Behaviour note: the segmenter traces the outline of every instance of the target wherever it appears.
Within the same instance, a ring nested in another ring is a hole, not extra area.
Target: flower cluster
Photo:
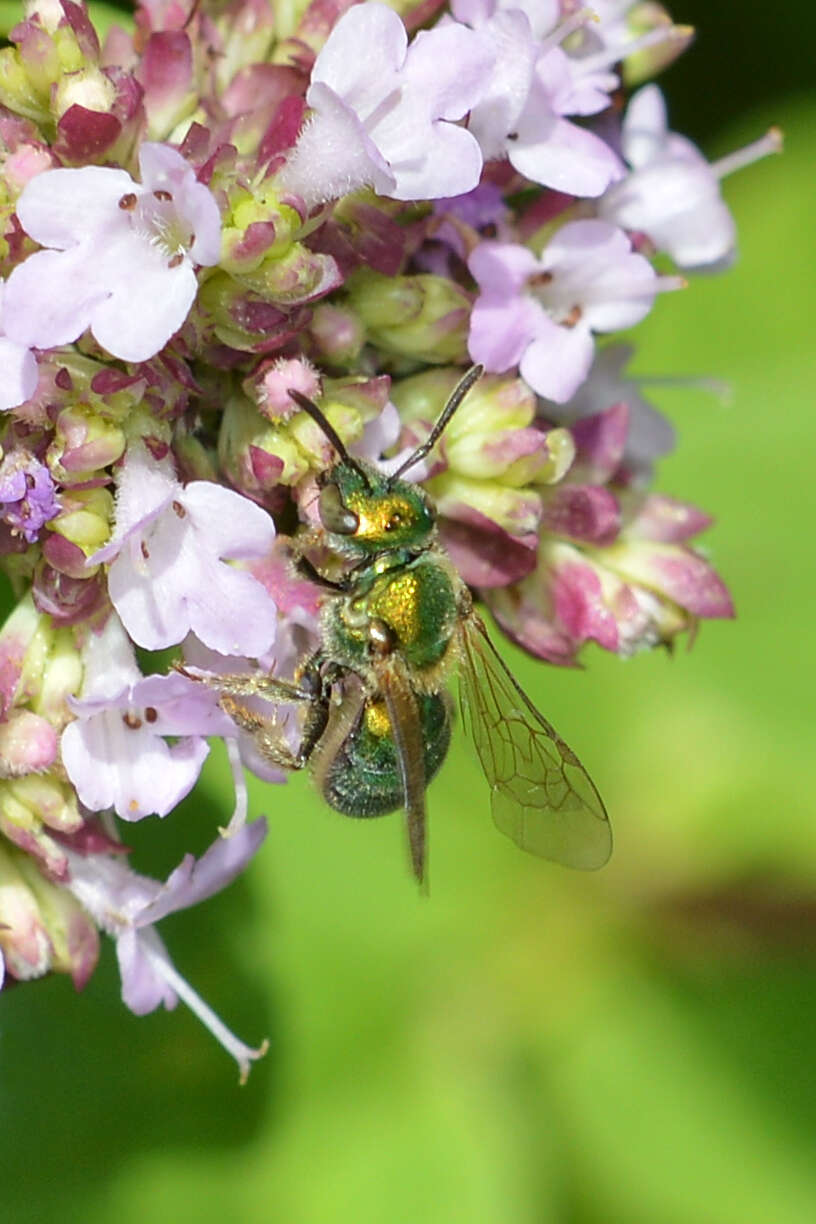
[[[636,323],[697,269],[725,266],[734,254],[734,225],[718,190],[721,175],[779,146],[776,132],[715,165],[669,126],[657,85],[624,94],[671,61],[692,39],[657,3],[605,0],[578,11],[571,0],[454,0],[444,14],[436,3],[278,4],[273,0],[143,0],[129,29],[113,27],[101,45],[89,8],[73,0],[28,0],[0,61],[0,561],[19,602],[0,633],[0,982],[66,971],[80,988],[94,969],[100,930],[116,940],[125,1004],[140,1013],[184,999],[246,1070],[256,1053],[232,1035],[173,967],[154,923],[225,886],[258,850],[266,825],[247,821],[243,766],[280,782],[220,707],[215,690],[149,656],[172,647],[185,666],[231,673],[258,667],[289,678],[318,634],[321,593],[291,566],[292,539],[314,522],[315,476],[335,461],[331,443],[289,392],[313,398],[350,451],[387,465],[423,440],[467,364],[486,369],[426,462],[412,471],[436,500],[441,538],[464,579],[512,638],[545,661],[569,665],[589,639],[619,655],[672,640],[704,618],[732,615],[727,588],[690,541],[710,520],[689,504],[647,489],[655,460],[673,446],[673,431],[621,374],[630,351],[604,338]],[[116,824],[169,813],[195,787],[212,736],[225,739],[236,782],[235,815],[199,862],[188,856],[163,884],[133,871]]]

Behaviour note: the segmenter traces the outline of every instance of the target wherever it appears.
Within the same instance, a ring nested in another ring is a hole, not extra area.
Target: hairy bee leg
[[[258,696],[268,700],[291,703],[315,700],[314,690],[305,685],[289,682],[269,675],[263,672],[227,674],[194,675],[179,664],[174,668],[183,675],[201,682],[223,694],[235,697],[245,697]]]
[[[245,706],[232,694],[223,694],[219,700],[219,705],[237,725],[251,735],[262,755],[273,763],[289,769],[302,769],[308,762],[317,743],[325,731],[329,716],[328,689],[319,696],[312,695],[305,719],[298,750],[295,754],[282,742],[279,725],[275,720]]]
[[[280,726],[274,719],[261,715],[245,706],[233,696],[226,694],[221,697],[219,704],[237,726],[248,733],[254,741],[261,756],[269,763],[288,770],[297,770],[303,768],[305,761],[300,759],[300,754],[293,754],[283,739]]]

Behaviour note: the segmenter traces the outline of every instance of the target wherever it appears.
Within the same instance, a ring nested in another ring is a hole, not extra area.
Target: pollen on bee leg
[[[302,764],[293,754],[285,740],[282,726],[275,718],[262,715],[250,709],[226,693],[220,698],[219,703],[224,712],[235,722],[236,726],[250,735],[258,751],[265,760],[274,765],[284,769],[295,770],[301,768]]]

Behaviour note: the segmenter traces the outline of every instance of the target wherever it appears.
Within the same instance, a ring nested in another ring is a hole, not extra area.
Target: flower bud
[[[314,399],[320,395],[320,378],[316,371],[305,358],[281,358],[263,364],[243,383],[244,389],[266,419],[272,422],[289,419],[298,409],[289,394],[289,390],[294,390],[310,399]]]
[[[645,0],[632,6],[628,14],[628,25],[633,34],[640,36],[663,30],[666,36],[658,39],[650,45],[635,50],[623,58],[623,79],[626,86],[631,89],[657,75],[665,68],[669,66],[687,49],[693,40],[695,32],[692,26],[676,26],[665,8],[652,0]]]
[[[609,544],[617,537],[621,523],[621,514],[618,500],[609,489],[598,485],[583,485],[566,482],[542,494],[543,513],[542,525],[549,534],[588,544],[603,545]]]
[[[64,20],[64,11],[60,0],[23,0],[23,11],[26,20],[37,19],[39,23],[48,33],[53,34]]]
[[[370,271],[356,273],[348,285],[350,303],[365,325],[370,342],[388,354],[408,357],[434,364],[465,361],[467,357],[467,333],[471,302],[466,291],[449,279],[427,274],[389,277]]]
[[[76,990],[82,989],[95,969],[99,952],[99,936],[95,924],[68,890],[45,879],[32,862],[20,859],[16,867],[35,899],[43,926],[50,942],[50,967],[52,971],[70,974]]]
[[[245,396],[236,394],[226,403],[219,438],[219,457],[235,485],[251,495],[260,495],[279,485],[295,485],[310,473],[320,471],[331,465],[336,457],[333,447],[318,424],[289,400],[290,408],[285,414],[267,421]],[[325,380],[320,405],[321,410],[344,442],[349,445],[361,438],[365,423],[381,413],[388,396],[388,379],[363,379],[351,377],[346,379]],[[259,380],[249,379],[246,384],[260,396],[264,394],[264,375]]]
[[[3,164],[3,190],[7,189],[16,198],[30,180],[37,174],[54,167],[54,158],[47,146],[37,142],[31,141],[20,143],[6,155]]]
[[[13,777],[47,769],[54,764],[58,753],[57,735],[72,717],[66,699],[78,690],[82,673],[79,655],[71,634],[64,630],[56,632],[48,617],[36,612],[30,597],[26,597],[8,619],[0,634],[0,777]]]
[[[219,435],[218,452],[221,466],[236,487],[251,496],[262,495],[280,484],[291,484],[301,479],[309,470],[308,461],[283,423],[271,425],[244,395],[236,393],[225,404]]]
[[[278,23],[282,21],[273,5],[261,4],[245,8],[240,11],[240,19],[236,19],[236,9],[228,8],[208,13],[208,20],[212,21],[218,32],[218,47],[225,64],[229,66],[230,73],[239,76],[243,66],[261,64],[265,69],[272,66],[270,62],[275,45]],[[246,110],[253,103],[258,104],[257,89],[246,101]],[[293,75],[290,69],[275,67],[278,74]],[[299,82],[301,78],[296,76],[294,84],[289,85],[285,92],[290,92]],[[228,93],[234,98],[235,87],[235,75]],[[264,73],[264,81],[271,75]]]
[[[33,705],[36,712],[45,716],[58,730],[62,730],[72,716],[66,700],[78,692],[82,683],[83,667],[80,654],[73,635],[66,629],[57,629],[51,641],[51,649],[38,695]]]
[[[286,344],[296,336],[307,320],[306,308],[290,310],[269,301],[262,294],[250,292],[244,284],[226,273],[218,271],[207,278],[199,290],[197,310],[220,343],[240,351],[272,352]]]
[[[89,404],[76,404],[61,411],[56,422],[55,437],[48,453],[49,466],[54,477],[64,484],[79,483],[88,479],[90,475],[118,460],[125,451],[125,435],[120,427],[95,411]]]
[[[25,709],[13,709],[0,723],[0,777],[8,777],[48,768],[56,761],[58,748],[57,733],[48,720]]]
[[[464,522],[468,519],[467,511],[468,507],[497,524],[510,535],[523,536],[538,530],[541,514],[541,500],[535,491],[508,487],[493,480],[460,476],[449,470],[428,482],[427,487],[435,501],[439,514],[458,521],[465,510]]]
[[[265,257],[255,270],[241,274],[240,281],[251,292],[260,295],[264,300],[289,307],[301,304],[323,296],[343,282],[336,263],[331,256],[312,251],[300,243],[293,243],[283,254]]]
[[[67,860],[62,846],[48,834],[49,828],[65,834],[75,832],[81,828],[83,822],[78,810],[76,795],[69,783],[59,781],[53,774],[28,774],[23,777],[7,779],[0,783],[0,830],[8,840],[33,857],[51,878],[62,879],[67,875]]]
[[[365,328],[356,314],[345,307],[323,302],[314,309],[309,328],[310,334],[320,354],[331,366],[350,366],[356,360],[365,341]]]
[[[0,718],[13,707],[38,698],[42,691],[45,671],[55,638],[55,632],[48,619],[37,611],[29,595],[21,600],[0,629]]]
[[[300,217],[294,209],[281,203],[277,195],[262,186],[254,193],[246,191],[231,200],[231,210],[224,219],[222,230],[222,251],[219,263],[223,270],[236,277],[256,272],[266,260],[280,259],[293,248],[295,233],[300,226]]]
[[[627,582],[650,590],[658,600],[671,601],[693,616],[703,618],[731,618],[734,614],[733,605],[726,587],[709,563],[690,549],[671,543],[651,540],[631,539],[624,536],[608,549],[596,554],[603,564]]]
[[[7,971],[18,980],[30,980],[44,975],[51,966],[51,943],[36,898],[23,877],[19,867],[24,858],[5,845],[0,838],[0,950]]]
[[[113,515],[113,499],[111,493],[104,487],[66,489],[61,496],[62,508],[60,514],[49,522],[48,528],[80,548],[86,556],[90,556],[110,538]]]
[[[93,49],[88,39],[83,39],[87,46],[83,47],[71,24],[64,20],[49,31],[37,13],[14,28],[15,46],[0,52],[0,101],[11,110],[31,118],[41,127],[50,127],[55,117],[53,101],[61,81],[91,68],[91,61],[86,52],[95,51],[98,55],[98,42]]]
[[[8,47],[0,51],[0,103],[13,112],[25,115],[37,121],[44,122],[49,116],[47,106],[47,94],[36,90],[18,55],[16,48]],[[56,71],[56,60],[54,56],[53,61]]]
[[[49,615],[56,626],[66,627],[92,621],[110,608],[104,572],[100,569],[90,577],[70,575],[50,564],[43,558],[35,567],[32,583],[32,594],[36,608]],[[57,536],[50,536],[49,540],[60,541],[68,547],[69,542]],[[77,548],[76,553],[84,560],[84,554]]]
[[[159,141],[170,137],[174,129],[195,113],[199,97],[193,85],[193,52],[189,36],[184,29],[168,29],[151,33],[145,43],[136,75],[144,91],[144,109],[147,115],[147,139]]]
[[[93,112],[109,112],[116,97],[115,87],[111,80],[95,66],[85,68],[68,76],[63,76],[56,86],[52,100],[53,114],[60,119],[69,108],[76,105]]]
[[[457,473],[482,479],[494,479],[507,486],[518,487],[531,483],[552,484],[561,479],[571,464],[575,448],[570,433],[563,429],[547,429],[535,421],[535,397],[522,380],[488,376],[481,379],[472,389],[448,426],[442,448],[450,468]],[[401,402],[400,388],[395,391],[396,402]],[[455,381],[448,387],[445,399],[455,385]],[[414,395],[413,411],[418,406]],[[430,419],[439,413],[436,407]],[[417,376],[425,381],[427,375]]]

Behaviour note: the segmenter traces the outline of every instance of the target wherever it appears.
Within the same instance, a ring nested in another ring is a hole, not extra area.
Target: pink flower
[[[85,651],[85,675],[82,698],[70,703],[78,717],[64,730],[61,743],[63,765],[83,804],[92,811],[113,808],[121,819],[135,820],[152,813],[167,815],[195,785],[208,750],[204,735],[233,733],[230,722],[217,706],[217,694],[179,674],[143,677],[136,665],[131,647],[117,616],[111,615],[101,635],[91,637]],[[164,736],[182,737],[170,747]]]
[[[693,506],[659,494],[646,495],[621,487],[616,480],[625,450],[628,412],[621,403],[575,424],[576,460],[566,480],[542,492],[542,531],[536,568],[515,584],[481,592],[502,628],[525,649],[554,663],[572,664],[584,643],[594,640],[603,648],[624,655],[661,642],[670,643],[679,633],[693,629],[698,619],[733,617],[733,606],[726,586],[707,560],[688,546],[690,539],[710,525],[711,518]]]
[[[615,74],[588,72],[582,60],[567,56],[558,43],[588,20],[584,10],[557,27],[558,7],[548,2],[537,11],[523,12],[523,6],[457,0],[453,7],[457,17],[471,24],[485,49],[492,49],[496,59],[482,95],[473,107],[468,123],[486,158],[507,157],[515,169],[530,180],[576,196],[598,196],[624,172],[618,157],[597,135],[566,120],[567,114],[592,114],[609,106],[608,92],[618,84]]]
[[[90,558],[89,563],[110,562],[108,593],[131,639],[147,649],[160,649],[179,642],[191,631],[206,645],[223,654],[258,656],[270,647],[275,633],[275,605],[263,587],[247,572],[229,565],[225,559],[261,558],[272,546],[276,529],[268,513],[238,493],[208,481],[195,481],[185,487],[176,481],[169,464],[154,461],[143,446],[130,447],[119,481],[115,532],[110,542]]]
[[[284,187],[302,196],[309,205],[336,198],[368,184],[381,195],[404,200],[431,199],[465,193],[477,185],[483,163],[476,139],[457,123],[482,95],[494,58],[471,31],[452,23],[419,33],[409,45],[403,21],[383,3],[364,3],[351,8],[338,21],[316,60],[306,100],[313,111],[282,174]]]
[[[665,104],[659,87],[650,84],[634,95],[629,104],[622,128],[622,149],[631,171],[621,182],[612,186],[598,203],[599,216],[630,231],[645,233],[657,248],[670,254],[679,268],[690,269],[726,262],[733,257],[736,238],[734,221],[720,193],[719,180],[723,175],[781,147],[781,138],[775,130],[740,152],[711,165],[690,140],[669,130]]]
[[[98,166],[44,171],[29,182],[17,203],[17,216],[25,232],[47,249],[33,254],[12,272],[7,285],[6,308],[10,339],[21,345],[46,349],[76,340],[88,327],[101,346],[124,361],[144,361],[157,353],[184,323],[197,293],[196,265],[215,265],[220,253],[220,214],[214,198],[180,154],[166,145],[144,143],[138,154],[143,183],[135,183],[124,170]]]
[[[658,289],[678,287],[679,282],[666,277],[660,282],[648,260],[632,251],[630,241],[620,229],[599,220],[571,221],[558,230],[538,259],[526,246],[486,241],[477,246],[467,265],[482,289],[472,311],[469,344],[470,356],[491,372],[501,372],[518,365],[522,377],[538,393],[561,404],[570,398],[588,375],[594,352],[593,334],[631,326],[648,314]]]
[[[122,983],[122,999],[134,1014],[143,1015],[162,1005],[172,1010],[180,997],[238,1063],[243,1080],[249,1072],[250,1062],[265,1053],[265,1044],[259,1050],[248,1047],[231,1032],[178,972],[153,924],[170,913],[197,905],[225,887],[241,872],[259,848],[268,828],[264,819],[243,826],[231,838],[220,837],[198,861],[188,853],[164,884],[134,872],[114,854],[81,854],[73,850],[67,850],[71,875],[67,886],[99,926],[115,940]]]

